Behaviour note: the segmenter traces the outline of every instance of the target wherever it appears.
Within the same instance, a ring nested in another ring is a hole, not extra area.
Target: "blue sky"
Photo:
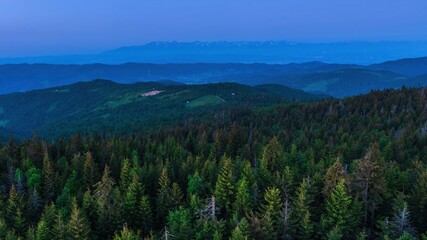
[[[21,0],[0,0],[0,57],[17,57],[22,56],[93,53],[122,46],[139,45],[152,41],[213,41],[224,40],[228,41],[249,40],[282,40],[302,42],[360,41],[380,41],[427,40],[427,0],[421,0],[101,0],[39,0],[35,1]]]

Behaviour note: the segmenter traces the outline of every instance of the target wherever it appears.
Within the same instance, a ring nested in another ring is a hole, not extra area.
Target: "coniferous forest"
[[[202,121],[186,121],[160,129],[123,135],[75,134],[69,137],[51,139],[39,137],[36,130],[32,137],[24,140],[11,138],[0,146],[0,239],[116,239],[230,239],[234,240],[255,239],[427,239],[427,88],[403,88],[398,90],[373,91],[368,94],[342,99],[330,99],[301,103],[289,103],[256,108],[227,108]]]

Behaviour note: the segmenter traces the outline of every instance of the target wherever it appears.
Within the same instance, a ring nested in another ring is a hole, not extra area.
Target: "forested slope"
[[[309,94],[303,91],[280,86],[270,87],[254,87],[233,83],[223,83],[200,85],[178,85],[167,82],[146,82],[131,84],[120,84],[106,80],[94,80],[53,88],[4,95],[0,95],[0,126],[18,135],[30,136],[34,129],[38,130],[41,135],[48,137],[54,137],[76,133],[94,133],[107,134],[111,133],[126,134],[148,130],[157,129],[163,126],[170,126],[190,118],[201,118],[208,117],[212,113],[233,107],[238,108],[250,108],[288,102],[314,100],[329,97],[325,95]]]
[[[404,89],[398,90],[376,91],[366,95],[343,99],[251,109],[245,108],[230,108],[202,121],[187,121],[177,126],[145,134],[119,135],[106,138],[95,135],[83,137],[79,135],[51,142],[42,141],[36,134],[30,139],[21,143],[11,140],[0,149],[0,165],[2,193],[0,208],[0,238],[57,239],[155,239],[167,236],[173,239],[405,239],[421,238],[426,231],[427,197],[427,89]]]

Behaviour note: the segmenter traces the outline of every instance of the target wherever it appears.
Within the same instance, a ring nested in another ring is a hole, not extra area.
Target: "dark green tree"
[[[297,189],[293,201],[293,211],[291,215],[291,221],[293,225],[293,229],[294,231],[293,236],[297,239],[311,239],[314,229],[314,225],[312,221],[311,205],[313,201],[313,197],[310,193],[311,184],[310,179],[304,178],[300,185]]]
[[[73,203],[71,215],[69,221],[67,225],[67,233],[68,239],[77,240],[82,240],[91,239],[90,232],[90,228],[88,223],[87,220],[84,215],[78,207],[76,202],[74,199]]]
[[[187,209],[181,207],[180,209],[173,211],[170,212],[167,219],[167,224],[168,228],[174,239],[180,239],[184,240],[189,239],[193,239],[194,237],[194,232],[192,226],[192,213]]]
[[[171,193],[171,186],[170,180],[168,176],[167,168],[165,167],[164,167],[161,172],[159,179],[159,185],[160,187],[157,194],[157,210],[158,218],[161,220],[165,218],[172,206]]]
[[[251,202],[251,198],[249,190],[248,182],[244,176],[237,184],[237,189],[236,198],[233,204],[233,209],[234,213],[238,219],[244,216],[250,212],[252,203]]]
[[[336,235],[337,233],[346,234],[351,232],[356,225],[355,224],[356,219],[353,215],[352,208],[352,200],[351,196],[347,192],[345,186],[345,181],[343,178],[327,195],[328,197],[325,204],[325,208],[326,212],[324,221],[326,225],[326,233],[333,233]]]
[[[262,206],[262,222],[263,234],[266,239],[277,239],[279,232],[279,225],[281,209],[282,207],[280,190],[274,187],[269,187],[266,191],[264,195],[264,199],[265,203]]]
[[[219,171],[217,180],[215,188],[215,196],[218,201],[217,200],[218,205],[223,213],[227,213],[231,206],[232,200],[234,193],[233,177],[231,161],[228,157],[224,157],[222,163],[222,165]]]
[[[39,240],[47,240],[51,239],[50,229],[49,228],[46,224],[46,223],[42,218],[37,225],[36,234],[36,239]]]
[[[132,231],[125,225],[121,231],[120,232],[115,234],[113,240],[137,240],[141,239],[138,234],[137,234]]]

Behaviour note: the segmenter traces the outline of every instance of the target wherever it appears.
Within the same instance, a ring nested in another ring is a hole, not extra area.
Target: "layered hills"
[[[367,93],[372,90],[378,90],[392,88],[399,88],[403,86],[427,86],[427,58],[417,58],[413,59],[404,59],[366,66],[350,64],[330,64],[319,62],[296,63],[290,64],[252,64],[230,63],[160,64],[136,63],[129,63],[117,65],[97,64],[75,65],[41,64],[14,64],[0,65],[0,94],[33,90],[66,85],[81,81],[86,81],[96,79],[110,79],[119,83],[131,83],[153,81],[172,81],[184,84],[198,84],[228,82],[233,82],[247,85],[278,84],[310,92],[320,93],[337,97],[343,97]]]

